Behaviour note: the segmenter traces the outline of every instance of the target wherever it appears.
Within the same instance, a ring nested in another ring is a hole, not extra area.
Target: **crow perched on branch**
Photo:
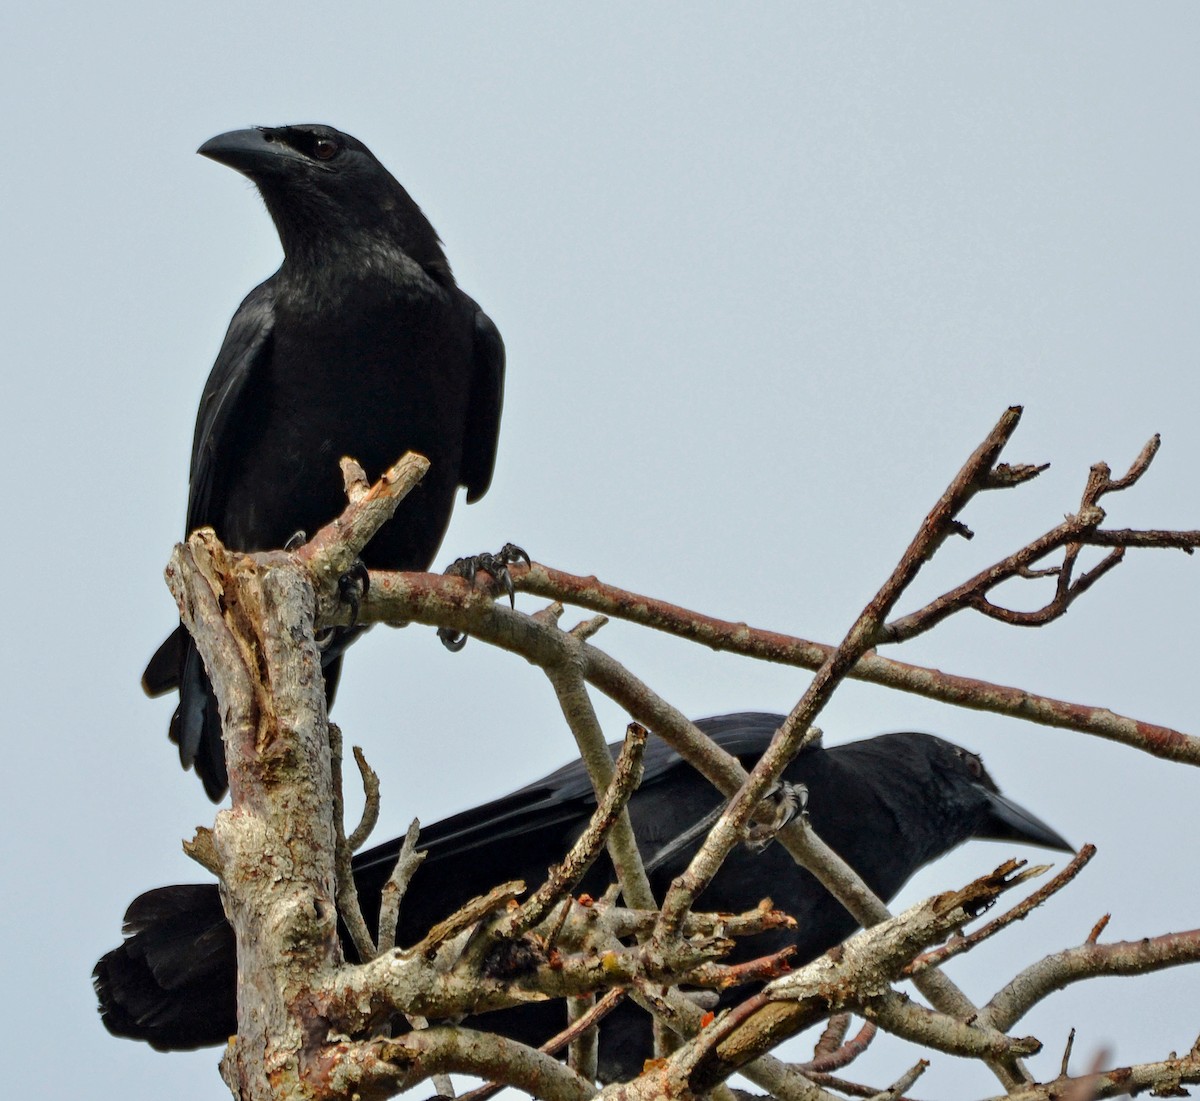
[[[285,257],[279,270],[247,296],[234,316],[201,398],[192,451],[186,530],[211,525],[229,548],[248,552],[282,547],[298,532],[311,532],[334,518],[346,504],[337,463],[344,454],[358,459],[372,481],[408,449],[421,453],[432,462],[428,475],[362,553],[367,568],[421,571],[429,566],[446,530],[458,485],[466,486],[469,503],[484,495],[492,477],[502,403],[504,348],[498,329],[472,299],[458,289],[435,231],[410,196],[360,141],[325,125],[297,125],[234,131],[208,140],[198,152],[246,175],[255,183],[278,230]],[[185,768],[194,766],[214,802],[225,794],[227,779],[217,706],[197,652],[181,626],[158,649],[143,675],[143,687],[152,697],[178,688],[180,699],[169,730]],[[326,695],[332,702],[349,628],[326,649]]]
[[[1061,835],[1001,794],[976,756],[931,734],[893,733],[827,749],[816,743],[803,750],[784,772],[785,781],[808,786],[808,813],[814,829],[883,899],[890,899],[916,870],[970,838],[1019,842],[1072,851]],[[110,1031],[169,1051],[222,1043],[235,1032],[236,953],[233,932],[225,920],[215,884],[163,887],[136,898],[125,916],[126,941],[101,959],[93,973],[103,1019]],[[586,826],[596,802],[585,768],[578,760],[524,789],[422,829],[419,846],[428,852],[403,901],[398,944],[414,944],[436,923],[499,882],[521,878],[533,889]],[[797,920],[797,929],[762,934],[744,943],[737,958],[751,958],[796,945],[795,963],[807,962],[853,933],[856,922],[780,845],[770,843],[762,853],[735,849],[697,904],[699,910],[743,912],[767,896]],[[693,828],[724,802],[717,790],[660,741],[654,738],[646,748],[644,779],[628,808],[656,898],[686,866],[706,832]],[[605,1079],[631,1077],[651,1051],[650,1020],[635,1006],[621,1006],[601,1025],[600,1072]],[[746,712],[699,721],[700,728],[750,769],[766,748],[784,716]],[[476,1017],[470,1023],[538,1045],[565,1026],[564,1003],[553,1001]],[[356,857],[353,868],[364,914],[374,924],[382,890],[396,860],[400,842],[391,842]],[[587,874],[580,887],[598,897],[615,876],[605,853]]]

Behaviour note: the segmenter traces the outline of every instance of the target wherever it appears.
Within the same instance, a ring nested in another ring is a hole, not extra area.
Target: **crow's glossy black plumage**
[[[459,484],[472,502],[485,494],[492,476],[502,402],[504,349],[498,330],[472,299],[458,289],[435,232],[414,201],[360,141],[325,125],[300,125],[232,131],[205,142],[198,152],[243,173],[255,183],[279,232],[285,257],[277,273],[249,293],[234,316],[200,400],[192,452],[186,531],[210,524],[227,546],[245,552],[282,547],[297,531],[314,532],[345,507],[338,461],[350,454],[374,480],[408,449],[425,454],[432,468],[362,554],[367,567],[396,570],[427,569],[444,535]],[[194,766],[211,798],[220,799],[227,785],[218,715],[200,658],[181,627],[155,652],[142,679],[151,696],[178,689],[181,697],[170,728],[185,767]],[[327,695],[332,698],[348,633],[325,651]]]
[[[1054,830],[1000,794],[977,757],[932,735],[898,732],[828,749],[809,747],[787,768],[785,779],[808,786],[808,813],[816,831],[886,900],[919,868],[969,838],[987,838],[1071,849]],[[140,896],[126,913],[126,942],[99,961],[94,975],[104,1021],[111,1031],[170,1051],[220,1043],[235,1031],[235,945],[214,885],[165,887]],[[500,881],[523,878],[532,890],[585,826],[596,803],[585,769],[576,762],[510,795],[426,827],[419,843],[428,852],[402,905],[400,944],[416,943],[431,925]],[[745,911],[767,896],[798,920],[797,930],[759,935],[742,945],[743,958],[795,944],[799,963],[815,957],[853,932],[855,921],[778,844],[758,853],[736,849],[698,903],[699,910]],[[683,870],[699,842],[676,847],[671,844],[722,802],[718,792],[663,744],[654,739],[647,748],[644,779],[628,807],[656,896]],[[601,1029],[601,1071],[606,1078],[626,1077],[639,1069],[650,1048],[649,1021],[637,1008],[620,1007]],[[766,747],[783,716],[748,712],[704,720],[698,725],[750,768]],[[538,1044],[564,1026],[562,1004],[553,1003],[490,1014],[471,1022]],[[371,921],[399,848],[393,841],[361,855],[353,862],[363,908]],[[598,896],[612,878],[611,866],[603,856],[585,877],[583,888]]]

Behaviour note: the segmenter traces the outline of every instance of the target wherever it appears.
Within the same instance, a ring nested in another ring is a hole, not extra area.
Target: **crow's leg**
[[[508,566],[522,561],[527,565],[532,564],[528,555],[521,547],[507,542],[498,553],[484,553],[457,559],[445,570],[443,574],[463,577],[473,586],[478,571],[486,572],[500,584],[509,597],[511,606],[515,606],[515,592]],[[467,635],[448,628],[439,628],[438,636],[445,647],[453,652],[461,650],[466,643]]]

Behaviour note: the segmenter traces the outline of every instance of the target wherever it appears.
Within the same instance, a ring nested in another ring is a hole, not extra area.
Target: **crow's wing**
[[[240,403],[251,379],[269,358],[274,320],[274,275],[249,293],[235,312],[216,360],[205,385],[198,411],[191,459],[187,532],[216,521],[220,506],[214,481],[218,456],[229,452],[226,433],[236,421]]]
[[[502,407],[505,366],[505,348],[498,329],[488,316],[476,307],[473,354],[473,372],[460,472],[460,483],[466,487],[468,503],[476,501],[486,493],[493,475]]]
[[[520,841],[527,846],[535,835],[561,836],[572,830],[583,829],[597,802],[583,761],[577,759],[545,777],[510,794],[432,824],[421,832],[420,846],[428,851],[430,862],[452,853],[457,857],[478,848]],[[758,759],[784,716],[767,713],[743,713],[701,720],[696,724],[725,750],[739,757]],[[634,799],[675,777],[677,768],[689,769],[676,752],[659,739],[650,739],[644,757],[644,775]],[[394,863],[399,849],[399,841],[391,841],[362,854],[354,860],[356,873]],[[609,746],[615,755],[622,744],[616,741]]]

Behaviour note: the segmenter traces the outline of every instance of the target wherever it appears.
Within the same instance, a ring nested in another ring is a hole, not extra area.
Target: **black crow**
[[[201,154],[240,171],[255,183],[279,232],[285,258],[277,272],[249,294],[235,313],[201,398],[192,450],[186,531],[210,524],[229,548],[249,552],[283,547],[297,532],[312,532],[334,518],[346,505],[337,461],[345,454],[357,459],[373,481],[408,449],[422,453],[432,462],[426,477],[362,554],[367,568],[422,571],[430,565],[447,527],[458,485],[466,486],[468,502],[484,495],[492,477],[502,403],[504,347],[496,326],[456,284],[438,237],[416,203],[360,141],[326,125],[296,125],[235,131],[214,137],[199,148]],[[216,704],[196,649],[181,626],[156,652],[143,675],[143,687],[152,697],[178,688],[181,697],[169,729],[185,768],[194,765],[211,799],[220,800],[228,783]],[[331,642],[324,657],[327,695],[331,702],[350,630]]]
[[[807,812],[817,833],[857,870],[877,895],[889,900],[916,870],[972,837],[1071,849],[1059,834],[1001,794],[976,756],[935,736],[917,733],[893,733],[827,749],[810,745],[787,767],[785,780],[808,786]],[[93,975],[104,1022],[112,1033],[149,1042],[161,1051],[219,1044],[235,1031],[236,948],[214,884],[159,888],[136,898],[125,916],[125,942],[100,960]],[[583,763],[577,761],[510,795],[422,829],[420,847],[429,851],[403,902],[399,943],[412,945],[435,923],[499,882],[523,878],[532,890],[583,829],[596,803]],[[854,932],[856,921],[778,845],[771,843],[761,852],[735,849],[697,905],[700,910],[745,912],[766,896],[797,919],[797,929],[752,937],[741,946],[741,959],[796,945],[795,963],[809,961]],[[628,807],[657,899],[683,869],[704,835],[691,829],[724,802],[716,789],[656,738],[647,745],[644,778]],[[608,1080],[637,1073],[650,1051],[649,1020],[638,1008],[621,1006],[601,1027],[601,1074]],[[697,725],[749,769],[763,752],[784,716],[746,712],[703,720]],[[477,1017],[470,1022],[537,1045],[564,1026],[562,1003],[544,1003]],[[363,908],[371,922],[377,914],[381,889],[394,865],[399,845],[394,841],[357,856],[353,866]],[[598,897],[614,876],[605,854],[580,886]],[[691,832],[687,845],[674,843]]]

